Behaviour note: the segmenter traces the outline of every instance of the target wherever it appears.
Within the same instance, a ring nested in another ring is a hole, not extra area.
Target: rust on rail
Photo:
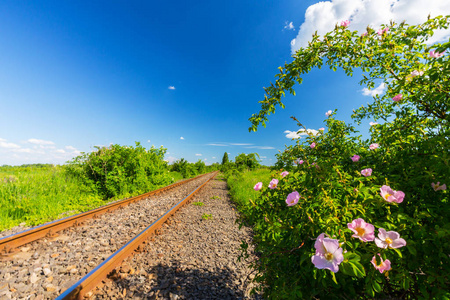
[[[106,278],[108,274],[121,264],[124,259],[134,253],[135,250],[152,234],[161,227],[163,223],[179,209],[187,203],[193,196],[197,192],[213,178],[217,175],[218,171],[215,171],[213,175],[208,180],[198,187],[182,200],[175,205],[140,233],[104,261],[75,284],[60,295],[56,300],[83,299],[86,294],[97,286],[100,282]]]
[[[212,173],[203,174],[193,178],[178,182],[162,188],[130,198],[117,201],[92,210],[47,223],[15,234],[0,238],[0,255],[4,255],[7,256],[15,252],[17,247],[48,236],[55,236],[57,232],[72,226],[78,226],[83,223],[84,220],[92,218],[96,218],[101,214],[112,211],[129,204],[133,203],[178,186],[203,176],[205,176]]]

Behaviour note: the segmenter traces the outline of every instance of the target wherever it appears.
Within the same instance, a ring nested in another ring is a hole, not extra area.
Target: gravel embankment
[[[262,297],[248,294],[253,285],[250,280],[254,276],[245,261],[238,262],[241,240],[251,242],[251,230],[243,227],[240,231],[236,222],[237,212],[230,200],[225,180],[214,179],[207,184],[192,200],[189,204],[179,210],[161,229],[161,234],[151,237],[143,248],[143,251],[125,260],[121,267],[117,268],[103,284],[92,293],[91,299],[245,299]],[[204,206],[195,206],[193,202],[202,202]],[[205,215],[211,215],[213,219],[205,219],[201,217]]]
[[[56,239],[42,239],[21,247],[20,252],[12,257],[2,257],[0,263],[0,299],[53,299],[80,279],[90,271],[174,205],[189,194],[197,186],[206,181],[211,176],[206,176],[147,199],[137,202],[108,214],[100,215],[98,219],[93,219],[85,222],[85,225],[64,230]]]

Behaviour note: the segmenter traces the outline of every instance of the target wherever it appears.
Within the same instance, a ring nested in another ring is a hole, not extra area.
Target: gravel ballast
[[[242,241],[251,242],[251,230],[243,227],[240,231],[236,221],[238,214],[230,200],[225,180],[215,179],[209,182],[187,205],[182,208],[167,222],[161,227],[160,234],[150,238],[140,252],[126,259],[103,283],[100,287],[90,293],[91,299],[248,299],[262,298],[257,295],[250,295],[250,289],[254,286],[251,282],[253,275],[248,266],[248,262],[238,261],[240,253],[240,245]],[[203,206],[198,206],[193,203],[203,202]],[[250,256],[249,260],[255,259]]]

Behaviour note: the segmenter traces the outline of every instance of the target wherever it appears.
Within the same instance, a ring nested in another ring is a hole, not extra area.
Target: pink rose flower
[[[312,262],[316,268],[321,269],[328,269],[335,273],[339,271],[339,264],[345,259],[342,253],[343,249],[339,247],[339,241],[335,239],[325,238],[322,232],[317,239],[314,246],[316,250],[315,255],[311,258]]]
[[[344,20],[346,21],[341,21],[341,26],[344,27],[348,27],[350,23],[350,21],[348,20]]]
[[[379,144],[378,143],[374,143],[370,145],[369,148],[370,150],[374,150],[378,148],[379,148]]]
[[[289,172],[285,171],[281,173],[281,175],[283,178],[289,174]]]
[[[315,148],[316,144],[314,141],[310,146],[312,149]]]
[[[325,114],[328,118],[332,113],[332,110],[330,110],[326,112]]]
[[[385,29],[380,29],[377,31],[378,35],[382,35],[390,30],[389,29],[387,26]]]
[[[392,202],[399,203],[403,202],[405,195],[404,193],[405,192],[392,190],[389,186],[383,185],[380,189],[380,195],[388,202]]]
[[[358,162],[360,158],[360,156],[358,155],[355,155],[352,157],[351,158],[353,162]]]
[[[366,36],[368,35],[368,32],[364,32],[361,36],[365,37]]]
[[[429,54],[431,58],[439,58],[443,56],[445,52],[445,51],[441,53],[438,52],[433,50],[432,52],[431,50]]]
[[[277,180],[279,179],[272,179],[270,183],[269,182],[269,187],[270,189],[274,189],[277,188],[277,185],[279,181]]]
[[[400,237],[399,233],[398,233],[394,231],[390,231],[386,232],[386,230],[382,228],[379,228],[378,238],[375,238],[375,244],[379,247],[385,249],[389,247],[390,248],[399,248],[405,246],[406,246],[406,241]]]
[[[399,94],[395,96],[391,99],[395,102],[397,102],[401,100],[403,96],[402,94]]]
[[[299,200],[300,196],[298,192],[296,190],[288,195],[286,200],[287,206],[293,206],[297,204]]]
[[[377,264],[376,261],[376,256],[373,257],[371,261],[371,262],[375,268],[376,269],[382,273],[385,271],[387,271],[391,270],[391,262],[387,259],[383,261],[383,260],[380,255],[381,254],[377,254],[380,256],[380,264]]]
[[[370,122],[369,125],[371,126],[378,125],[378,123],[376,122]]]
[[[375,237],[374,231],[375,229],[373,225],[365,222],[362,218],[358,218],[358,219],[352,221],[352,223],[348,223],[348,228],[354,232],[355,234],[351,236],[357,238],[364,242],[372,241],[376,238]]]
[[[326,129],[322,127],[323,128],[319,128],[319,131],[324,131]]]
[[[301,159],[297,159],[296,163],[299,165],[303,164],[304,162],[305,161]]]
[[[366,168],[368,169],[363,169],[361,172],[362,175],[366,177],[371,176],[372,172],[372,169],[370,168]]]
[[[442,184],[441,186],[440,182],[438,182],[435,184],[436,183],[431,183],[431,185],[435,192],[436,191],[441,190],[445,190],[447,189],[446,184]]]
[[[257,191],[261,190],[263,184],[261,183],[263,182],[259,182],[254,186],[254,190]]]

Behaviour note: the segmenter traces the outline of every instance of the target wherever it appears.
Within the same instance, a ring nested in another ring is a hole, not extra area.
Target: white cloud
[[[254,144],[248,143],[229,143],[230,145],[241,146],[249,146]]]
[[[17,149],[22,148],[18,145],[13,143],[7,142],[7,140],[0,138],[0,148],[15,149]]]
[[[379,86],[371,90],[367,88],[363,88],[362,91],[364,96],[371,96],[373,97],[380,94],[383,94],[386,89],[386,85],[385,83],[381,83]]]
[[[179,159],[177,159],[177,158],[172,156],[169,156],[165,159],[169,164],[174,162]]]
[[[215,143],[210,143],[206,145],[211,146],[221,146],[221,147],[225,146],[229,146],[230,145]]]
[[[306,129],[301,129],[297,131],[291,131],[287,130],[283,132],[286,134],[286,138],[293,139],[297,139],[302,137],[303,136],[307,136],[308,134],[317,135],[319,134],[319,131],[313,129],[309,129],[305,130]]]
[[[49,141],[38,139],[30,138],[32,139],[28,139],[27,142],[34,144],[41,145],[54,145],[54,142],[50,141]]]
[[[202,154],[197,154],[199,153],[195,154],[195,156],[202,156]]]
[[[306,47],[312,36],[315,31],[322,36],[326,33],[334,29],[335,25],[345,20],[350,20],[349,30],[356,30],[362,33],[365,32],[368,25],[375,29],[379,28],[381,24],[387,24],[392,20],[398,23],[405,21],[410,25],[415,25],[426,21],[428,15],[435,17],[439,15],[446,15],[450,14],[450,1],[446,0],[431,0],[427,1],[421,0],[332,0],[330,1],[322,1],[308,7],[305,13],[305,21],[300,27],[297,37],[291,41],[291,51],[295,52],[301,47]],[[429,41],[430,44],[441,41],[448,40],[450,33],[450,29],[437,31]]]
[[[287,20],[285,23],[284,29],[291,30],[295,30],[293,23],[294,22],[289,22],[289,24]]]
[[[147,140],[148,143],[152,142],[150,141],[152,140]]]
[[[216,157],[212,157],[212,159],[216,159]]]
[[[184,140],[185,138],[184,137],[180,137],[180,140]]]
[[[55,152],[60,153],[66,153],[66,151],[62,149],[58,149],[56,150],[55,151]]]
[[[175,90],[175,87],[173,86],[169,86],[168,89],[171,90]]]

